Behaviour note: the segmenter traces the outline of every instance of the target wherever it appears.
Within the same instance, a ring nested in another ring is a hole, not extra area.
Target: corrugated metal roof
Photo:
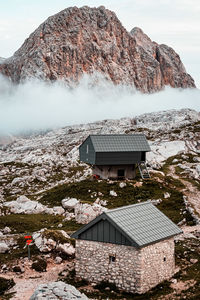
[[[149,201],[127,206],[126,206],[111,210],[106,211],[84,226],[75,232],[72,236],[74,238],[78,238],[81,234],[97,224],[99,221],[107,219],[117,230],[123,234],[125,238],[129,240],[134,247],[143,247],[149,244],[155,243],[161,240],[166,239],[178,234],[182,233],[182,230],[165,215],[158,209]],[[98,241],[98,238],[94,240]]]
[[[145,135],[141,134],[109,134],[107,135],[90,135],[91,140],[93,144],[94,148],[96,152],[109,152],[140,151],[151,151],[150,147],[146,139]]]
[[[173,236],[182,232],[176,224],[175,224],[165,215],[150,202],[143,202],[138,204],[126,206],[124,207],[106,211],[105,214],[126,233],[131,239],[133,241],[140,247],[144,246],[151,243]]]

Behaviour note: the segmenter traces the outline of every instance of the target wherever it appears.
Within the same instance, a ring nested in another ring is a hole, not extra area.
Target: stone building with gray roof
[[[172,277],[175,271],[174,241],[174,237],[183,231],[149,201],[106,211],[84,226],[74,233],[72,237],[76,239],[76,274],[77,278],[85,279],[91,282],[98,283],[102,281],[108,281],[115,284],[120,289],[128,292],[141,294],[146,292],[161,282]]]
[[[99,177],[103,179],[109,179],[107,178],[116,179],[125,179],[123,178],[131,179],[135,178],[136,172],[136,168],[139,167],[140,173],[143,178],[149,178],[149,174],[146,165],[146,152],[151,151],[150,147],[147,141],[145,136],[142,134],[108,134],[106,135],[91,135],[83,142],[79,148],[80,160],[91,165],[93,169],[93,175]]]

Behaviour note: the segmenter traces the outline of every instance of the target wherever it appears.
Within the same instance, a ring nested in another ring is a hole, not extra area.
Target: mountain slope
[[[101,6],[97,8],[90,8],[86,6],[81,8],[73,7],[68,8],[49,18],[34,31],[17,52],[10,58],[4,61],[0,66],[0,72],[5,75],[9,76],[14,82],[20,82],[30,78],[38,78],[44,80],[64,80],[68,82],[78,82],[81,77],[84,73],[91,74],[95,72],[100,72],[108,79],[117,84],[121,83],[134,85],[139,90],[145,93],[159,91],[166,85],[185,88],[190,87],[195,87],[195,83],[191,76],[187,74],[178,54],[171,48],[165,45],[159,45],[148,38],[140,29],[136,28],[129,33],[122,25],[116,16],[114,12],[108,10]]]

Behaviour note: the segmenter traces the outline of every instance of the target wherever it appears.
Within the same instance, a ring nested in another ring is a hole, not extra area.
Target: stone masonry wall
[[[137,249],[131,246],[119,245],[114,244],[82,240],[76,240],[76,276],[87,280],[91,282],[98,283],[102,281],[108,281],[116,284],[117,287],[128,292],[137,293],[144,293],[164,280],[173,276],[175,268],[174,253],[174,239],[170,239],[153,244],[140,249]],[[115,262],[110,262],[109,256],[115,256]]]
[[[175,267],[174,246],[174,240],[172,237],[171,239],[165,240],[145,247],[141,249],[141,266],[142,270],[141,271],[141,281],[142,283],[140,293],[143,293],[149,290],[155,286],[159,283],[172,277],[175,271]]]
[[[116,284],[116,286],[128,292],[136,292],[140,285],[141,270],[140,263],[141,258],[140,251],[130,246],[119,245],[107,243],[98,242],[82,240],[76,240],[76,276],[79,278],[83,278],[91,282],[98,283],[102,281],[108,281]],[[115,262],[109,262],[109,256],[115,256]]]

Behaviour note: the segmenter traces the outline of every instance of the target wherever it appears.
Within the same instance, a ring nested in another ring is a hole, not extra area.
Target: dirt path
[[[190,233],[195,231],[200,232],[200,225],[195,225],[197,226],[183,226],[182,229],[184,233]]]
[[[170,172],[167,174],[179,180],[184,184],[185,188],[181,190],[184,195],[186,196],[188,201],[194,209],[195,210],[194,212],[196,216],[200,219],[200,192],[196,186],[195,186],[191,183],[186,180],[185,180],[181,178],[175,173],[175,169],[173,165],[172,164],[169,168]]]
[[[58,278],[58,274],[64,270],[68,268],[66,267],[72,265],[72,263],[66,262],[59,264],[59,265],[54,263],[52,259],[48,263],[47,267],[47,271],[42,273],[39,273],[31,269],[31,265],[32,263],[27,262],[24,266],[25,271],[24,273],[20,275],[16,275],[12,272],[9,272],[4,275],[2,275],[3,277],[8,279],[13,278],[15,282],[15,286],[11,289],[10,288],[9,293],[13,292],[17,293],[10,299],[15,300],[29,300],[29,299],[34,292],[38,285],[45,283],[56,281]]]

